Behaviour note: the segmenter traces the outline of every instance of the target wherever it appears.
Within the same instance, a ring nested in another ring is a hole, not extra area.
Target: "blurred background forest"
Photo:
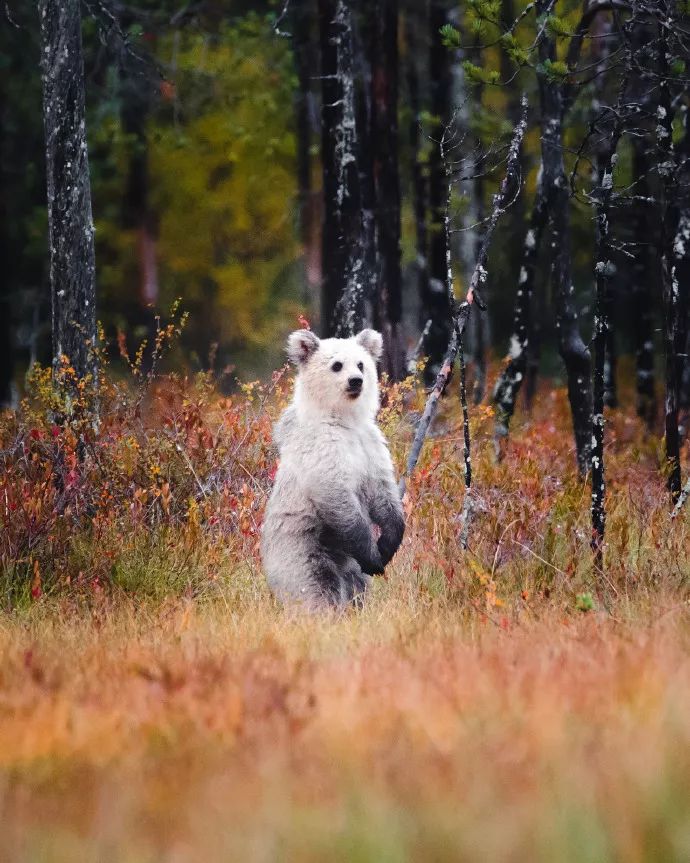
[[[181,298],[191,320],[177,363],[206,368],[212,344],[217,342],[219,362],[236,364],[243,372],[263,369],[278,360],[277,335],[305,304],[301,284],[293,97],[295,82],[290,43],[272,34],[269,3],[235,3],[205,4],[202,18],[165,2],[143,4],[114,21],[105,7],[95,3],[83,17],[87,120],[96,243],[99,314],[109,335],[119,328],[138,340],[148,335],[155,309],[168,309],[175,298]],[[50,292],[48,282],[46,187],[37,14],[31,4],[9,9],[2,26],[0,54],[3,272],[2,277],[3,326],[10,329],[17,382],[32,359],[50,360]]]
[[[299,0],[276,27],[284,3],[229,0],[225,2],[116,4],[86,3],[82,16],[89,153],[96,240],[98,316],[111,336],[120,328],[135,340],[148,335],[155,310],[167,310],[178,296],[190,316],[175,364],[206,369],[213,346],[217,345],[216,366],[233,365],[241,376],[262,374],[280,362],[282,339],[300,312],[318,326],[320,308],[322,196],[318,14],[311,3]],[[50,360],[50,290],[48,282],[46,188],[38,19],[31,4],[10,4],[0,27],[0,177],[3,271],[0,278],[4,383],[10,374],[18,387],[31,360]],[[499,71],[502,85],[468,77],[463,67],[469,53],[445,46],[438,26],[474,14],[471,3],[462,11],[456,3],[402,2],[398,30],[398,150],[400,162],[403,339],[408,350],[416,341],[423,324],[418,295],[420,262],[415,227],[418,183],[427,186],[439,116],[461,105],[461,124],[484,150],[510,132],[518,111],[520,88],[536,93],[533,71],[517,72],[498,45],[485,51],[485,64]],[[497,355],[503,355],[509,340],[527,207],[534,190],[540,157],[539,126],[530,125],[522,159],[527,188],[503,220],[492,252],[489,287],[488,337]],[[593,226],[591,207],[584,205],[573,208],[574,280],[586,320],[591,308]],[[380,34],[376,32],[380,4],[359,4],[356,20],[356,85],[365,94]],[[488,176],[458,184],[454,209],[462,225],[473,226],[484,212],[498,181],[489,171]],[[465,281],[474,263],[475,230],[456,236],[457,282]],[[566,132],[574,146],[584,136],[584,109],[571,118]],[[510,1],[501,13],[506,22],[519,12]],[[544,357],[551,372],[558,371],[554,350]],[[623,257],[618,277],[625,282],[630,265]],[[540,301],[542,328],[553,326]],[[433,234],[433,211],[420,214]],[[574,3],[568,14],[576,21],[580,7]],[[540,264],[542,282],[550,262]]]

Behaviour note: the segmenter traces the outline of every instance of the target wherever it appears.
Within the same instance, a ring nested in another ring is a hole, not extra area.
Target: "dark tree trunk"
[[[311,151],[315,128],[316,106],[312,83],[318,79],[318,65],[314,38],[311,25],[315,18],[315,0],[293,0],[291,7],[291,22],[293,50],[297,83],[295,95],[295,119],[297,143],[297,172],[300,240],[302,247],[304,278],[304,301],[317,307],[318,290],[321,280],[321,264],[319,199],[312,180],[313,162]]]
[[[12,289],[12,263],[13,257],[10,253],[8,234],[8,215],[5,191],[6,192],[4,158],[0,162],[0,259],[2,266],[0,273],[0,409],[11,406],[13,400],[14,358],[11,318],[12,307],[10,294]],[[0,145],[5,143],[5,127],[4,104],[0,104]],[[0,153],[4,156],[4,147],[1,148]]]
[[[531,316],[530,324],[530,328],[528,332],[529,343],[527,351],[527,364],[525,380],[524,399],[524,408],[528,415],[531,413],[538,386],[539,371],[541,358],[541,343],[542,333],[541,322],[537,313]]]
[[[654,316],[652,291],[653,277],[650,258],[650,234],[651,228],[645,203],[634,205],[631,216],[634,246],[634,258],[631,265],[632,284],[631,289],[632,313],[634,328],[636,375],[637,413],[645,422],[649,430],[653,429],[657,414],[654,365]],[[635,194],[641,198],[650,199],[648,175],[649,169],[644,140],[633,138],[633,175],[636,181]]]
[[[559,342],[559,351],[566,367],[569,400],[572,414],[578,466],[581,476],[588,470],[591,444],[591,421],[592,407],[590,354],[580,335],[572,279],[569,194],[565,173],[563,153],[563,93],[561,85],[547,74],[545,66],[556,60],[555,40],[546,30],[540,41],[538,78],[541,107],[541,139],[544,188],[546,192],[550,217],[551,239],[554,256],[552,267],[552,280],[556,311],[556,324]],[[548,0],[537,0],[537,15],[546,14],[552,8]]]
[[[376,199],[375,208],[380,268],[379,308],[384,340],[383,368],[393,380],[401,380],[405,373],[404,342],[402,328],[402,284],[400,258],[401,208],[398,154],[398,0],[374,0],[374,44],[376,48],[372,57],[372,138],[373,172]]]
[[[605,313],[607,321],[606,338],[606,350],[604,368],[604,402],[607,407],[614,408],[618,407],[617,372],[617,362],[618,358],[616,337],[618,292],[615,272],[609,280],[606,293],[606,308]]]
[[[656,120],[656,142],[658,153],[658,170],[661,180],[660,220],[661,224],[661,279],[665,312],[665,343],[666,383],[665,406],[665,445],[668,470],[668,487],[675,504],[681,492],[681,475],[679,423],[679,390],[682,373],[682,355],[685,349],[685,301],[680,291],[675,268],[675,256],[674,243],[679,220],[676,202],[676,178],[674,169],[673,126],[673,112],[669,83],[668,52],[665,23],[660,21],[658,26],[657,43],[657,69],[659,77],[659,93]]]
[[[598,173],[598,186],[596,193],[595,307],[594,330],[594,356],[591,473],[592,491],[591,496],[592,544],[597,565],[601,568],[603,562],[602,545],[604,540],[606,517],[605,500],[604,445],[604,408],[606,396],[606,371],[609,325],[608,317],[610,306],[609,292],[613,270],[610,219],[610,205],[613,192],[613,172],[614,158],[621,133],[621,124],[617,120],[606,136],[606,149],[597,153]]]
[[[679,212],[678,222],[674,242],[674,257],[675,275],[681,300],[681,327],[685,333],[685,347],[680,356],[680,381],[679,406],[682,412],[682,418],[680,424],[681,442],[687,434],[690,419],[690,239],[690,119],[687,110],[684,115],[685,133],[678,147],[678,161],[680,166],[678,187],[680,192],[678,204]],[[679,342],[683,337],[682,332],[679,336]]]
[[[449,297],[445,286],[446,258],[443,223],[446,195],[446,181],[445,170],[437,147],[433,147],[429,161],[429,207],[430,223],[429,246],[429,277],[423,302],[423,318],[432,320],[423,350],[430,360],[425,374],[428,381],[433,381],[444,356],[449,339],[451,322]],[[452,85],[451,52],[442,45],[439,29],[448,22],[447,3],[443,0],[431,0],[429,20],[430,24],[430,69],[431,111],[434,118],[432,137],[439,139],[443,129],[449,120]]]
[[[596,139],[594,165],[600,192],[607,200],[600,202],[597,211],[597,242],[601,247],[597,246],[597,261],[601,261],[603,255],[607,255],[607,273],[604,287],[600,283],[600,274],[595,270],[595,294],[597,298],[599,318],[605,322],[603,374],[603,403],[612,408],[617,406],[617,352],[615,320],[616,296],[616,265],[609,257],[610,253],[607,232],[606,237],[600,237],[602,229],[608,230],[608,225],[603,226],[601,222],[601,206],[608,212],[610,196],[601,188],[602,180],[612,170],[608,162],[611,155],[611,118],[607,114],[597,123],[600,133]],[[596,112],[605,101],[608,81],[607,64],[611,51],[615,46],[611,43],[612,23],[600,14],[591,23],[592,38],[591,59],[597,61],[596,75],[593,83],[592,108]],[[594,388],[596,389],[598,371],[594,371]],[[596,423],[597,411],[595,406],[594,410]],[[595,325],[595,342],[597,337]]]
[[[9,285],[4,272],[0,277],[0,409],[10,407],[13,401],[14,357],[12,342],[11,307],[9,292]]]
[[[497,381],[493,396],[496,409],[495,431],[497,452],[500,456],[500,438],[507,436],[510,422],[515,409],[516,400],[527,372],[530,350],[530,339],[533,329],[533,318],[532,299],[534,288],[537,264],[541,242],[548,215],[545,189],[543,182],[543,172],[540,170],[529,226],[524,242],[520,272],[518,282],[514,314],[513,331],[511,338],[508,357],[508,364]]]
[[[682,419],[679,423],[680,444],[687,433],[690,409],[690,322],[688,318],[690,310],[690,208],[683,207],[680,211],[674,242],[674,276],[678,287],[679,309],[678,333],[676,341],[678,345],[679,407],[683,414]]]
[[[357,157],[358,151],[355,97],[352,16],[349,0],[319,0],[322,89],[322,154],[324,197],[322,310],[321,327],[325,335],[351,335],[361,327],[364,321],[365,281],[363,253],[364,242]]]
[[[66,356],[79,378],[95,373],[96,309],[94,231],[92,216],[89,168],[86,137],[80,5],[79,0],[38,0],[41,35],[41,61],[43,76],[43,99],[47,171],[47,194],[50,252],[50,276],[52,296],[53,362],[56,368]]]
[[[374,171],[373,86],[372,88],[374,56],[378,49],[374,16],[375,6],[365,0],[352,0],[353,8],[358,7],[359,14],[353,16],[353,41],[358,170],[363,242],[362,253],[366,316],[378,330],[383,329],[380,295],[380,268],[378,225],[376,214],[376,193]]]
[[[418,322],[420,331],[424,330],[428,319],[426,305],[429,290],[428,237],[426,220],[427,210],[427,184],[422,159],[421,105],[418,57],[420,47],[416,22],[410,7],[405,16],[406,67],[409,104],[411,115],[409,130],[409,138],[412,164],[411,168],[416,250],[416,265],[418,278],[419,314]]]

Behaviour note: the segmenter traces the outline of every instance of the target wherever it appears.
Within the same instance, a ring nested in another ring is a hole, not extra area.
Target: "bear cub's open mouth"
[[[361,390],[351,390],[349,389],[345,391],[347,395],[350,400],[356,400],[361,394]]]

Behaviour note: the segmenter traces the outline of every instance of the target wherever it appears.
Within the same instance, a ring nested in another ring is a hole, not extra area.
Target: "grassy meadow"
[[[53,391],[39,373],[20,412],[2,418],[0,639],[0,861],[17,861],[322,861],[684,861],[690,859],[690,510],[673,522],[660,468],[662,442],[646,432],[631,409],[611,412],[607,428],[608,526],[604,571],[596,571],[590,550],[589,489],[577,479],[565,391],[544,381],[531,416],[518,415],[500,463],[494,458],[491,409],[475,408],[472,415],[475,506],[467,552],[458,541],[464,490],[461,425],[455,390],[446,400],[407,495],[408,527],[403,546],[362,610],[337,617],[304,615],[276,606],[262,579],[257,547],[261,516],[275,466],[269,427],[289,395],[289,376],[278,372],[268,384],[248,384],[231,397],[219,395],[211,378],[147,380],[137,372],[140,388],[102,381],[98,391],[102,422],[95,432],[72,404],[72,420],[58,427],[44,418]],[[386,389],[381,420],[401,469],[424,394],[406,385]]]

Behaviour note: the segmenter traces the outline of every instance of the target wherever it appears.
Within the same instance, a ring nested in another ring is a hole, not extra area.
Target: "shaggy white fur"
[[[381,334],[368,329],[349,339],[319,339],[309,330],[294,331],[288,339],[288,355],[298,368],[294,399],[277,424],[273,435],[281,456],[274,487],[266,512],[262,534],[262,555],[268,583],[282,601],[298,600],[310,606],[330,605],[338,607],[361,599],[374,574],[381,573],[401,543],[405,525],[388,446],[375,421],[379,400],[376,364],[382,352]]]

